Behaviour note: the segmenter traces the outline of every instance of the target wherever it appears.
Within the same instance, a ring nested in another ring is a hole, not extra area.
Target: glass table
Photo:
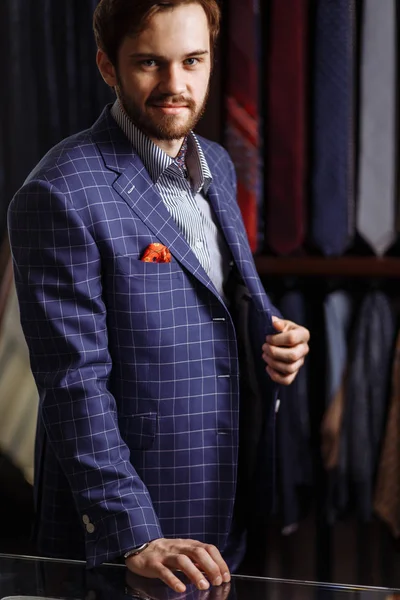
[[[400,591],[381,588],[357,587],[271,579],[246,576],[233,576],[231,583],[204,591],[198,591],[193,585],[189,584],[185,593],[176,593],[158,581],[144,579],[129,573],[124,565],[105,565],[93,570],[87,570],[85,563],[78,561],[65,561],[6,555],[0,555],[0,600],[31,600],[54,599],[77,600],[179,600],[187,599],[196,600],[400,600]]]

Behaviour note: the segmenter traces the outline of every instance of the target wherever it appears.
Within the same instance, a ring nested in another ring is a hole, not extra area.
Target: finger
[[[213,545],[206,545],[205,549],[210,555],[219,568],[220,572],[222,576],[223,582],[227,583],[231,581],[231,577],[228,566],[217,547]]]
[[[223,582],[223,574],[225,574],[227,567],[225,561],[224,562],[221,556],[223,573],[218,563],[219,552],[216,547],[215,550],[211,550],[216,557],[217,555],[217,562],[213,557],[211,553],[207,550],[207,546],[200,544],[197,546],[191,546],[185,549],[185,553],[189,556],[203,573],[207,576],[208,580],[215,586],[220,586]]]
[[[230,583],[222,585],[222,589],[221,600],[227,600],[230,595],[231,585]]]
[[[181,554],[171,555],[164,561],[164,565],[170,569],[178,570],[182,571],[191,582],[200,590],[205,590],[209,589],[209,583],[201,571],[202,567],[200,564],[198,569],[196,566],[188,555],[180,553]]]
[[[266,336],[266,343],[272,345],[282,347],[292,347],[297,345],[308,341],[309,337],[307,330],[301,327],[298,327],[281,333],[273,335]]]
[[[289,363],[275,360],[268,356],[265,361],[268,367],[278,372],[282,375],[290,375],[296,373],[304,364],[304,358],[299,359],[299,360],[292,363]]]
[[[276,361],[271,361],[271,365],[268,361],[267,366],[269,368],[283,376],[289,376],[297,374],[297,373],[304,364],[304,359],[300,359],[294,363],[289,364]]]
[[[186,587],[182,581],[180,581],[168,567],[161,563],[159,563],[155,568],[156,577],[163,581],[165,584],[178,593],[182,593],[186,591]]]
[[[270,361],[275,361],[290,364],[292,364],[302,359],[309,353],[309,349],[308,344],[300,344],[293,348],[281,348],[276,346],[272,346],[265,344],[262,349],[263,349],[263,354],[262,356],[264,361],[271,366]]]
[[[281,373],[270,368],[271,367],[266,367],[266,370],[271,379],[275,382],[279,384],[287,386],[291,384],[297,376],[297,371],[295,374],[289,375],[284,375]]]
[[[211,588],[211,592],[209,596],[209,600],[227,600],[230,594],[231,587],[230,583],[225,583],[221,586],[217,587],[213,587]]]
[[[285,330],[285,328],[290,327],[291,323],[290,321],[287,321],[274,316],[273,315],[272,320],[273,326],[276,331],[281,332]]]

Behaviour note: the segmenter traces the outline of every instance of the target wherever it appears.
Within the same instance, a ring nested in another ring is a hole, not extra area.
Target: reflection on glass
[[[400,600],[400,591],[381,588],[374,588],[320,584],[310,582],[290,581],[240,576],[233,576],[231,583],[216,587],[212,587],[206,591],[200,591],[186,581],[187,589],[185,593],[176,593],[160,581],[142,578],[128,572],[124,565],[105,565],[93,570],[87,570],[84,562],[4,556],[0,554],[0,600],[58,600],[187,600]]]

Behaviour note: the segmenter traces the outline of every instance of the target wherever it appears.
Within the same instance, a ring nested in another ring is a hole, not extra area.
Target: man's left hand
[[[267,365],[266,370],[273,381],[280,384],[289,385],[293,382],[304,362],[305,358],[309,351],[309,347],[308,342],[310,338],[310,332],[305,328],[287,320],[278,319],[277,317],[272,317],[274,327],[278,333],[266,337],[266,342],[262,347],[263,355],[263,359]]]

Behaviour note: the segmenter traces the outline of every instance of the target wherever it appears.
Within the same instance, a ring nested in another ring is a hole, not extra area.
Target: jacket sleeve
[[[111,360],[108,348],[106,310],[102,297],[101,262],[97,246],[69,199],[47,182],[32,181],[20,190],[11,203],[8,214],[10,239],[22,325],[29,349],[32,371],[39,391],[41,415],[51,447],[68,479],[82,525],[89,520],[92,526],[85,528],[87,567],[92,567],[121,555],[128,550],[153,539],[162,537],[162,532],[147,489],[130,462],[129,449],[121,438],[118,426],[116,401],[108,388]]]

